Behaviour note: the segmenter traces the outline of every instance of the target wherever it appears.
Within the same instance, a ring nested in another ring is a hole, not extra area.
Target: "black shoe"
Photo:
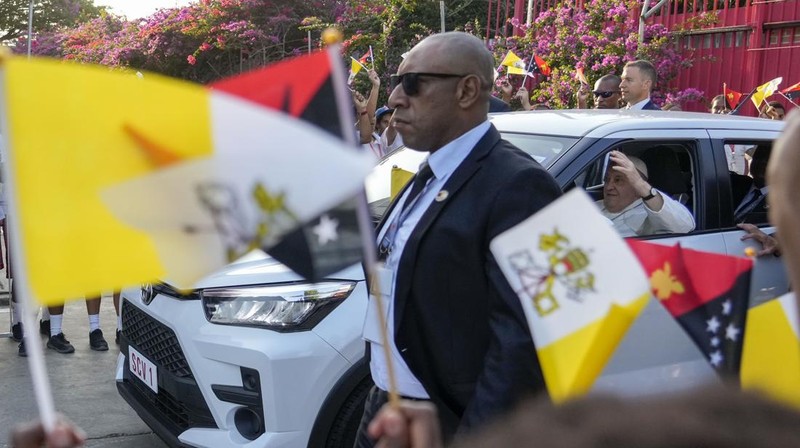
[[[63,354],[73,353],[75,350],[74,348],[66,338],[63,333],[63,332],[49,338],[47,343],[47,347],[56,351]]]
[[[45,336],[50,337],[50,321],[49,319],[47,320],[40,320],[40,334]]]
[[[121,333],[119,329],[117,329],[115,333],[115,341],[116,345],[119,345],[120,343],[120,335]]]
[[[109,348],[107,343],[103,336],[102,330],[99,328],[89,333],[89,340],[91,349],[97,351],[107,351]]]
[[[12,334],[11,339],[16,342],[21,342],[23,338],[22,324],[20,322],[11,326],[11,332]]]
[[[21,341],[18,347],[18,356],[23,357],[27,357],[27,352],[25,348],[24,341]]]

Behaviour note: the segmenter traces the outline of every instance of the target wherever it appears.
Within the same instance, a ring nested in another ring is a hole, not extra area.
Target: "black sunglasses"
[[[390,90],[393,91],[401,83],[407,96],[416,96],[419,92],[419,81],[420,77],[449,78],[461,78],[469,75],[434,73],[421,73],[412,72],[408,73],[390,75]]]
[[[619,91],[594,91],[592,92],[595,97],[599,96],[606,99],[617,93],[619,93]]]

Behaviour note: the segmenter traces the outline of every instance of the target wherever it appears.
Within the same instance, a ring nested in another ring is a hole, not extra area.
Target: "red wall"
[[[779,76],[784,77],[780,88],[785,88],[800,81],[800,0],[755,1],[751,0],[670,0],[658,14],[649,19],[648,23],[661,23],[671,28],[704,11],[718,11],[719,21],[711,28],[696,31],[691,35],[681,38],[679,45],[686,50],[687,56],[694,54],[693,67],[682,71],[670,86],[680,89],[692,87],[705,91],[707,100],[722,92],[722,83],[726,82],[729,88],[746,94],[755,87]],[[487,38],[497,34],[506,35],[512,31],[510,26],[504,26],[506,17],[515,17],[524,23],[527,16],[527,0],[489,0],[489,13],[491,19],[487,28]],[[542,11],[557,4],[557,0],[534,0],[533,14],[534,18]],[[742,108],[743,115],[756,115],[755,107],[750,103]],[[686,106],[686,110],[704,110],[704,104],[691,104]],[[781,101],[789,107],[793,107],[782,97],[775,95],[771,99]]]

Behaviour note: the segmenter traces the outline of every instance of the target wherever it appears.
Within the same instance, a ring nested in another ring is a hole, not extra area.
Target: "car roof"
[[[543,110],[490,114],[491,120],[501,132],[520,133],[537,133],[570,137],[601,137],[613,132],[643,129],[728,129],[735,130],[748,129],[781,132],[784,122],[759,118],[691,112],[661,111],[603,110],[576,110]]]

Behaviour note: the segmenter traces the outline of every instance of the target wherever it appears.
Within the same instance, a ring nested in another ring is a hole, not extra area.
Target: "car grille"
[[[169,328],[154,319],[124,299],[122,308],[123,332],[128,341],[132,344],[144,355],[178,377],[193,379],[194,377],[182,351],[175,333]]]
[[[123,300],[122,308],[123,324],[121,347],[127,359],[127,346],[132,346],[150,360],[156,364],[159,370],[159,390],[156,394],[142,382],[132,377],[127,368],[124,372],[124,383],[137,401],[176,437],[188,428],[195,427],[217,428],[215,422],[190,369],[176,336],[174,332],[126,300]],[[167,386],[162,387],[161,380],[166,382]]]

